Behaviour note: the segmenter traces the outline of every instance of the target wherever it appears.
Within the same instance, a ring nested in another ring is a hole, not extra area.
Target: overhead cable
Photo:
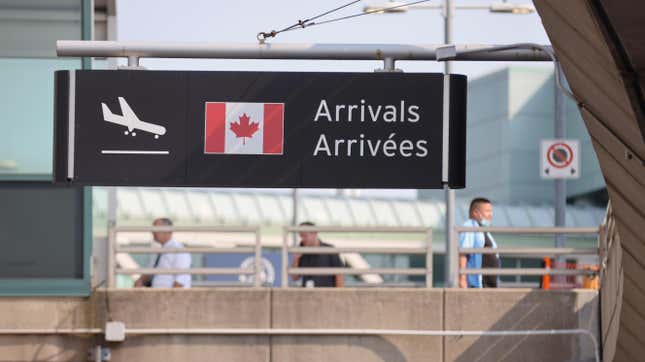
[[[350,19],[366,15],[370,15],[376,13],[380,13],[399,8],[406,7],[430,1],[431,0],[420,0],[388,7],[381,8],[336,18],[318,22],[312,21],[352,5],[361,1],[359,0],[355,0],[336,8],[328,11],[327,11],[318,15],[304,20],[300,20],[296,23],[290,26],[280,30],[274,30],[267,32],[261,32],[257,34],[257,38],[260,43],[264,43],[265,40],[269,38],[274,37],[280,33],[300,29],[317,25],[321,25]]]

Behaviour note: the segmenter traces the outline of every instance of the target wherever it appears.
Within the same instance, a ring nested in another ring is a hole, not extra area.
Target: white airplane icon
[[[113,114],[105,103],[101,103],[104,121],[124,126],[129,129],[124,132],[126,136],[130,133],[132,136],[136,136],[136,129],[154,134],[154,138],[158,139],[160,135],[164,135],[166,132],[166,128],[157,124],[141,121],[136,115],[123,97],[118,97],[118,99],[122,113],[122,115]]]

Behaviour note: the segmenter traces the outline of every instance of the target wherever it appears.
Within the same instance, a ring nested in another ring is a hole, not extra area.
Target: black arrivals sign
[[[56,182],[92,185],[255,187],[383,188],[442,188],[445,183],[456,189],[465,187],[466,76],[459,75],[383,73],[214,72],[116,70],[56,71],[54,176]]]

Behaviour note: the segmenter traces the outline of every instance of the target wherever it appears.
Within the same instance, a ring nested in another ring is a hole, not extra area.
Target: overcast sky
[[[122,40],[174,41],[203,41],[229,43],[256,43],[257,32],[279,29],[347,3],[343,0],[310,1],[298,0],[263,1],[255,0],[219,1],[210,0],[117,0],[118,22],[117,39]],[[414,9],[405,13],[368,15],[344,21],[279,34],[271,43],[360,43],[443,44],[443,21],[439,10]],[[502,44],[523,42],[550,43],[537,13],[527,15],[492,14],[484,10],[456,10],[453,23],[455,44]],[[140,64],[150,69],[220,70],[331,71],[371,71],[382,66],[382,62],[372,61],[306,61],[266,60],[142,59]],[[455,62],[453,72],[467,75],[471,79],[507,66],[505,62]],[[407,72],[440,72],[443,68],[441,64],[433,61],[418,61],[414,62],[397,62],[397,67]],[[337,13],[331,14],[319,20],[329,19],[361,12],[365,4],[384,3],[364,0]],[[376,195],[410,197],[417,193],[411,191],[375,191]],[[457,7],[464,4],[490,4],[490,1],[470,0],[453,0]],[[551,67],[545,63],[521,63],[522,66]],[[439,4],[438,0],[428,4]]]

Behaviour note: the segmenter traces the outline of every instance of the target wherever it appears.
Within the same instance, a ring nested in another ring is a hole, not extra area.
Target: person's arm
[[[136,288],[143,287],[152,279],[152,275],[142,275],[135,281],[134,286]]]
[[[293,254],[292,266],[295,268],[299,267],[299,262],[301,255],[299,254]],[[292,273],[291,278],[294,282],[300,278],[300,275],[293,274]]]
[[[459,237],[458,245],[460,249],[463,248],[472,248],[474,245],[474,233],[461,233]],[[459,267],[461,271],[467,268],[467,256],[464,254],[459,254]],[[468,288],[467,281],[467,275],[465,274],[459,273],[459,288]]]
[[[331,267],[337,267],[341,268],[345,267],[345,266],[342,260],[338,254],[334,254],[332,257],[332,263]],[[340,274],[336,275],[335,276],[335,287],[340,288],[344,287],[344,275]]]
[[[181,253],[173,255],[175,256],[173,262],[173,267],[179,269],[190,269],[191,265],[191,258],[190,254],[186,253]],[[176,274],[173,283],[172,288],[182,288],[190,285],[191,274]]]
[[[342,275],[336,275],[335,278],[335,283],[337,288],[340,288],[344,287],[344,276]]]
[[[460,274],[459,277],[459,287],[462,288],[467,288],[467,279],[466,274]],[[459,263],[460,269],[466,269],[467,265],[467,259],[465,255],[460,255],[459,258]]]
[[[136,288],[145,287],[146,285],[151,283],[153,276],[154,275],[147,275],[143,274],[135,281],[134,286]],[[155,264],[154,257],[148,264],[148,268],[155,268]]]

